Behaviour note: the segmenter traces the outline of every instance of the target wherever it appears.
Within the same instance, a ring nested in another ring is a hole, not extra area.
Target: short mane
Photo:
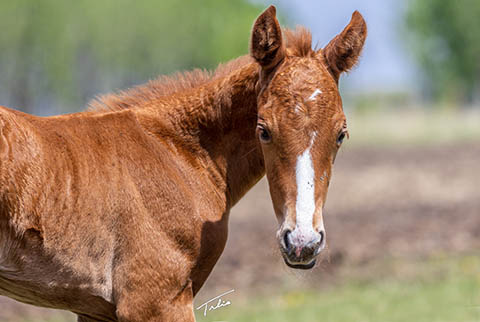
[[[139,107],[157,99],[200,86],[212,80],[224,77],[235,70],[253,62],[253,60],[249,55],[245,55],[218,66],[214,71],[195,69],[191,71],[179,72],[167,76],[163,75],[144,84],[136,86],[126,90],[99,96],[89,102],[87,110],[94,112],[107,112]],[[297,26],[296,30],[284,29],[283,31],[289,56],[310,57],[314,54],[311,41],[312,37],[309,30],[301,26]]]

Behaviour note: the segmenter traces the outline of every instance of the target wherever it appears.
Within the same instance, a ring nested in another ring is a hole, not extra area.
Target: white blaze
[[[315,173],[311,155],[311,148],[314,142],[316,135],[314,132],[309,147],[297,158],[296,169],[296,183],[297,187],[296,208],[296,229],[300,229],[300,231],[307,232],[313,231],[313,217],[315,210]]]
[[[323,92],[319,89],[316,89],[311,95],[308,99],[309,101],[310,99],[310,101],[315,99],[317,95],[322,93]]]

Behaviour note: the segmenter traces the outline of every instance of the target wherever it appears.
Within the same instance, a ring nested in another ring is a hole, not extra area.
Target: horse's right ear
[[[285,56],[285,48],[283,43],[282,32],[278,21],[276,17],[276,8],[272,5],[261,14],[256,20],[253,26],[251,37],[250,50],[251,56],[262,66],[264,70],[268,70],[278,65],[282,61]]]

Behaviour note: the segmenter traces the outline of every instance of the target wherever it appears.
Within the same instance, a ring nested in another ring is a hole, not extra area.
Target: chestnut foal
[[[324,48],[316,51],[311,49],[311,35],[304,29],[282,32],[275,16],[275,7],[270,7],[258,17],[253,27],[249,57],[242,57],[218,68],[213,74],[196,71],[158,80],[124,92],[105,96],[92,103],[89,112],[42,118],[4,108],[0,108],[0,294],[34,305],[69,310],[77,314],[80,321],[195,321],[192,302],[223,250],[227,237],[227,225],[229,210],[266,172],[275,212],[280,225],[277,236],[282,255],[290,267],[307,269],[314,266],[315,258],[326,244],[322,213],[335,156],[347,132],[345,117],[337,85],[340,74],[356,64],[366,36],[366,26],[361,14],[355,12],[349,25]]]

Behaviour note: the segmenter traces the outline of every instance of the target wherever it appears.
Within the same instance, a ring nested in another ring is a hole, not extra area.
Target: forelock
[[[288,28],[284,29],[284,35],[286,40],[286,44],[287,50],[289,55],[301,57],[312,57],[315,52],[312,48],[312,36],[310,31],[306,28],[302,26],[297,26],[294,31]]]

